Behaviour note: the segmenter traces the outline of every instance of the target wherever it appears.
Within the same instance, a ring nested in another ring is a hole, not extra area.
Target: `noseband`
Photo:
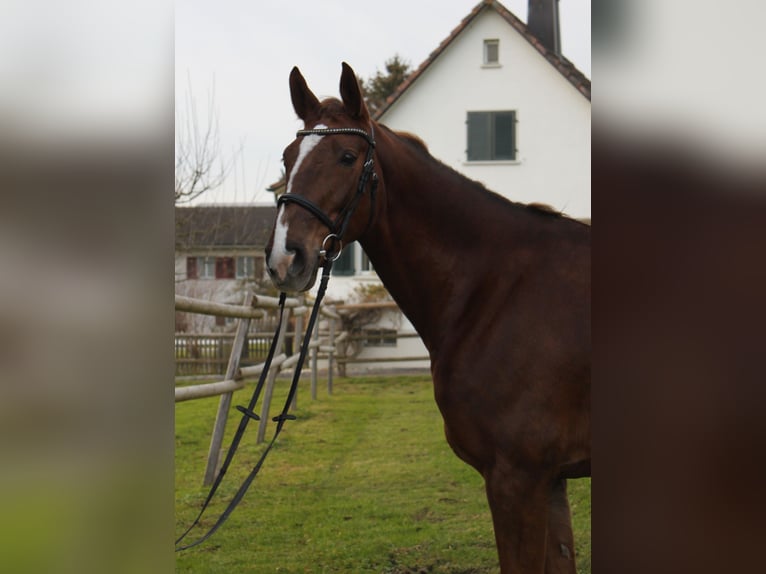
[[[375,142],[373,129],[370,125],[370,134],[359,128],[332,128],[299,130],[295,136],[318,135],[335,135],[344,134],[357,135],[364,138],[368,143],[368,147],[362,173],[360,177],[355,195],[340,212],[334,221],[313,202],[300,195],[286,193],[280,196],[277,202],[278,207],[287,203],[294,203],[307,210],[318,219],[330,230],[330,234],[324,239],[320,254],[327,259],[334,260],[338,258],[342,249],[342,239],[353,214],[365,192],[368,181],[372,178],[372,182],[370,190],[371,206],[367,225],[368,229],[374,217],[376,191],[378,182],[377,176],[374,172],[374,154]],[[332,252],[329,256],[326,247],[328,241],[338,243],[337,252]]]

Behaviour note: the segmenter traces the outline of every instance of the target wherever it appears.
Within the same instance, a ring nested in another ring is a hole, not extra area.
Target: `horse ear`
[[[345,107],[351,116],[355,118],[367,121],[369,120],[369,113],[361,92],[360,86],[353,70],[346,62],[342,62],[342,73],[340,83],[340,93]]]
[[[292,102],[295,111],[299,118],[306,122],[315,118],[319,115],[320,102],[308,87],[306,81],[297,67],[294,67],[290,74],[289,82]]]

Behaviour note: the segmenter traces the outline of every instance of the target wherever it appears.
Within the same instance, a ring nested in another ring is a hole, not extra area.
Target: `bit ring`
[[[341,240],[336,234],[332,233],[326,236],[322,242],[322,246],[318,254],[323,257],[328,261],[333,262],[337,260],[340,256],[342,251],[343,245]],[[331,239],[338,242],[339,246],[337,251],[334,255],[328,256],[328,252],[326,246],[327,242]]]

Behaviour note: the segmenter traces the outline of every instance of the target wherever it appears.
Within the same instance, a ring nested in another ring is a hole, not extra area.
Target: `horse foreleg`
[[[516,467],[504,467],[498,464],[485,475],[487,496],[492,516],[496,541],[500,563],[501,574],[544,574],[547,540],[548,507],[551,481],[546,478],[542,480],[535,473]]]
[[[548,520],[547,551],[545,565],[545,574],[572,574],[576,573],[573,536],[572,532],[570,511],[567,496],[567,488],[566,479],[557,479],[553,484],[549,505]]]

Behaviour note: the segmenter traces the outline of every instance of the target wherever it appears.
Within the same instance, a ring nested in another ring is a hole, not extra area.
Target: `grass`
[[[476,574],[498,571],[491,520],[480,475],[453,455],[444,438],[441,417],[434,403],[432,385],[428,376],[336,378],[333,395],[311,402],[304,387],[299,394],[298,420],[288,422],[250,490],[224,526],[201,546],[176,554],[176,571],[182,573],[369,573],[406,574],[425,573]],[[179,403],[176,407],[176,531],[179,535],[193,520],[208,490],[201,485],[218,398]],[[590,574],[590,479],[570,481],[569,491],[574,523],[579,572]],[[217,497],[228,502],[264,447],[254,445],[255,426],[252,422]],[[275,414],[281,407],[288,382],[280,379],[272,406]],[[209,509],[202,525],[209,527],[225,506],[217,501]],[[227,447],[239,418],[239,413],[233,410],[227,427]],[[233,404],[245,404],[252,387],[236,393]],[[270,439],[273,426],[266,431]]]

